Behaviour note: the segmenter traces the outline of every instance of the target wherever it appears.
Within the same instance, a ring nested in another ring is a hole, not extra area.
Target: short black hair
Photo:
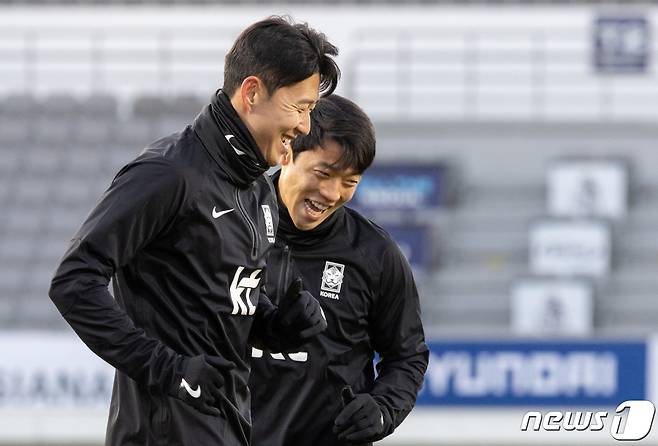
[[[337,56],[339,50],[328,41],[325,35],[312,29],[305,23],[295,24],[290,17],[272,16],[251,25],[240,34],[225,58],[223,91],[231,98],[246,77],[253,75],[259,77],[264,83],[270,95],[279,88],[301,82],[316,73],[320,74],[320,92],[324,95],[329,95],[335,90],[340,76],[340,70],[336,63],[330,56]]]
[[[321,149],[324,142],[329,139],[333,140],[339,144],[343,150],[342,156],[333,167],[340,170],[353,169],[357,174],[361,174],[370,166],[374,159],[376,148],[376,141],[374,127],[371,121],[364,111],[353,102],[336,94],[321,98],[311,113],[311,129],[309,135],[300,135],[292,141],[293,160],[299,153],[309,150]]]

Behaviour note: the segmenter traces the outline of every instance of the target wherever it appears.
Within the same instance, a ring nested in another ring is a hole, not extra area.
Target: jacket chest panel
[[[244,194],[236,188],[227,186],[213,192],[200,193],[185,216],[179,220],[169,236],[158,244],[157,250],[176,260],[172,266],[184,277],[195,277],[194,281],[185,281],[184,286],[191,286],[185,292],[200,298],[200,307],[220,315],[235,316],[252,316],[258,303],[260,288],[264,281],[266,258],[270,243],[267,237],[268,231],[274,232],[275,220],[269,221],[256,194]],[[269,215],[276,213],[271,211],[268,206]],[[268,197],[262,197],[266,204]]]
[[[293,246],[292,257],[294,264],[295,274],[301,274],[306,288],[319,302],[328,318],[340,323],[342,327],[352,332],[361,331],[366,326],[374,298],[372,284],[367,268],[360,264],[358,254],[351,252],[354,256],[347,258],[345,251],[328,252],[319,250],[296,250]],[[278,277],[278,271],[282,266],[280,261],[270,262],[268,264],[268,277],[273,278]],[[280,250],[277,246],[275,254],[269,257],[280,259]],[[275,286],[270,278],[269,288]]]
[[[199,252],[208,252],[207,262],[217,268],[227,264],[235,266],[264,265],[266,253],[273,242],[276,224],[271,207],[267,202],[261,204],[256,196],[232,188],[221,193],[211,194],[197,200],[189,218],[181,224],[185,236],[180,238],[192,240],[189,248]]]

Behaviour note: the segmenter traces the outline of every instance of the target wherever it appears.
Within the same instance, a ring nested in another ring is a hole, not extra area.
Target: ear
[[[264,87],[261,80],[256,76],[249,76],[244,79],[241,85],[240,90],[241,101],[246,111],[251,111],[253,106],[257,104],[262,98]]]
[[[285,153],[280,156],[279,163],[281,166],[285,166],[289,165],[293,163],[292,155],[292,151],[293,150],[289,149]]]

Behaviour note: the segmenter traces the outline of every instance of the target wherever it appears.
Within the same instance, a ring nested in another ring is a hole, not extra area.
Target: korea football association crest
[[[269,205],[261,205],[263,211],[266,227],[266,234],[269,242],[274,244],[275,240],[274,226],[271,211]]]
[[[322,277],[320,296],[338,300],[343,282],[345,269],[345,265],[338,263],[326,261]]]

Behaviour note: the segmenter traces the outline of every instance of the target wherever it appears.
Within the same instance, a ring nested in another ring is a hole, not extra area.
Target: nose
[[[310,111],[305,111],[301,113],[300,112],[300,116],[299,121],[297,127],[298,132],[302,134],[307,135],[310,133],[310,125],[311,127],[310,118]]]
[[[330,204],[334,204],[338,202],[341,196],[340,189],[340,178],[331,178],[322,182],[320,189],[320,193],[325,201]]]

